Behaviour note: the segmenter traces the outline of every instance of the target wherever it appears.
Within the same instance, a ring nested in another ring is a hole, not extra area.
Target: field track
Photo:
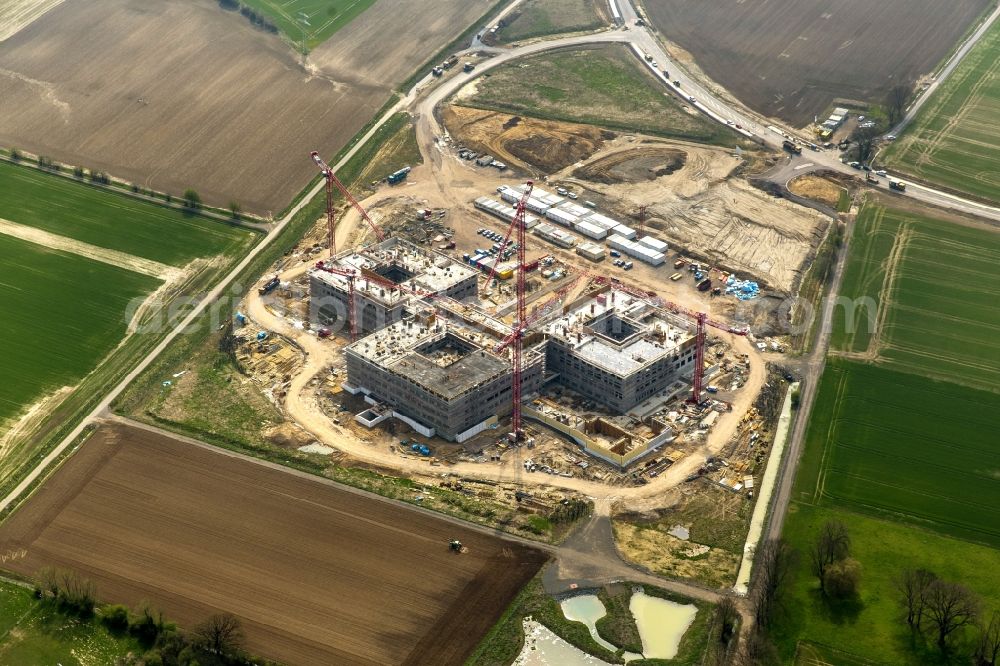
[[[124,425],[105,425],[20,509],[0,527],[0,552],[26,550],[26,556],[6,562],[5,567],[30,576],[43,566],[71,567],[96,582],[101,599],[135,605],[146,599],[171,619],[188,628],[220,610],[242,617],[251,651],[290,664],[460,664],[526,581],[538,571],[546,556],[538,551],[466,529],[440,519],[312,479]],[[459,556],[448,551],[448,539],[460,538],[470,551]]]

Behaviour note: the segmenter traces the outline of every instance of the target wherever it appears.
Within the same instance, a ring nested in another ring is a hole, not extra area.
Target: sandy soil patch
[[[582,165],[559,175],[615,199],[630,202],[622,209],[633,210],[641,204],[647,205],[647,231],[671,244],[744,277],[750,275],[778,293],[791,293],[795,288],[811,250],[820,240],[828,220],[815,211],[769,195],[731,175],[741,161],[729,151],[680,142],[639,141],[634,137],[621,137]],[[634,182],[609,182],[638,176],[643,176]],[[676,168],[681,159],[678,153],[683,153],[683,166]]]
[[[605,141],[614,137],[614,133],[588,125],[542,120],[454,105],[443,108],[442,119],[449,133],[456,141],[476,151],[488,153],[506,164],[532,172],[552,173],[589,157],[602,147]]]
[[[788,189],[794,194],[818,201],[834,208],[838,205],[842,190],[844,188],[829,180],[812,174],[808,174],[794,179],[788,183]]]

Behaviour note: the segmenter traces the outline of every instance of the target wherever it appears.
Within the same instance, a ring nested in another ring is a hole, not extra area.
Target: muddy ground
[[[152,3],[136,0],[67,0],[0,44],[0,143],[95,169],[176,195],[193,186],[207,203],[227,207],[232,199],[252,213],[280,212],[317,172],[308,152],[316,149],[331,157],[368,122],[389,98],[392,88],[485,12],[488,0],[381,0],[312,54],[310,71],[303,68],[295,51],[278,37],[255,30],[239,13],[224,11],[213,0],[168,0]]]
[[[508,165],[526,172],[544,174],[555,172],[590,156],[603,146],[604,142],[615,137],[615,133],[589,125],[537,119],[449,104],[441,113],[444,125],[455,141],[476,151],[488,153]]]
[[[542,553],[473,531],[449,521],[336,487],[290,470],[278,470],[224,453],[126,426],[103,426],[31,499],[0,527],[0,552],[26,551],[24,556],[6,562],[6,568],[29,577],[45,566],[72,568],[96,583],[100,600],[137,606],[145,599],[183,627],[191,627],[217,612],[228,611],[242,618],[250,651],[289,664],[461,664],[524,583],[536,573],[546,558]],[[458,537],[469,550],[459,556],[449,550],[448,541]]]
[[[671,244],[671,252],[681,250],[726,270],[735,271],[742,278],[752,277],[779,294],[791,294],[797,285],[809,254],[818,243],[827,224],[826,219],[816,212],[762,192],[734,173],[743,161],[727,150],[687,143],[630,136],[624,136],[609,142],[589,160],[558,173],[551,180],[581,185],[604,196],[618,219],[629,219],[640,205],[647,205],[645,231]]]
[[[991,4],[990,0],[882,0],[843,0],[835,4],[824,0],[749,0],[741,3],[728,0],[645,0],[644,6],[653,24],[668,38],[688,51],[703,71],[752,108],[802,126],[812,122],[814,114],[823,114],[836,99],[881,102],[887,89],[899,81],[912,81],[930,72],[950,52],[975,19]]]

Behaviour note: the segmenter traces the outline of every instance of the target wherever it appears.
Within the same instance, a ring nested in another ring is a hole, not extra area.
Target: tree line
[[[261,13],[245,5],[237,0],[218,0],[218,4],[224,9],[232,11],[238,11],[254,26],[271,33],[277,34],[278,30],[277,26]]]
[[[180,631],[175,624],[166,620],[160,611],[144,602],[136,612],[121,604],[98,606],[96,588],[93,583],[71,570],[47,567],[37,573],[34,594],[43,603],[50,604],[60,613],[87,621],[97,620],[114,636],[133,636],[146,651],[140,655],[132,653],[115,661],[115,666],[238,666],[265,665],[269,663],[250,655],[244,649],[245,638],[241,621],[230,613],[212,615],[188,632]]]

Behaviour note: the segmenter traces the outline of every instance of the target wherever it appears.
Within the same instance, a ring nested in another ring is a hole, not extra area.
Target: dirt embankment
[[[605,145],[604,149],[588,161],[556,176],[567,181],[574,181],[617,202],[619,217],[624,217],[641,205],[647,206],[646,230],[671,244],[672,249],[683,251],[724,269],[737,272],[741,278],[753,278],[780,294],[790,294],[797,284],[807,258],[822,236],[827,221],[820,214],[782,199],[768,196],[734,174],[742,160],[727,150],[680,142],[664,141],[625,136]]]
[[[672,174],[682,168],[686,164],[687,153],[678,149],[659,146],[657,147],[639,147],[630,151],[617,153],[591,161],[572,172],[573,177],[599,183],[610,184],[655,180],[660,177]]]
[[[605,142],[615,137],[614,133],[593,126],[536,119],[454,105],[444,108],[441,115],[446,128],[455,141],[479,152],[485,152],[515,168],[530,172],[552,173],[589,157],[602,148]]]
[[[794,179],[787,184],[789,191],[797,195],[821,202],[833,208],[837,207],[844,188],[831,180],[817,175],[809,174]]]

